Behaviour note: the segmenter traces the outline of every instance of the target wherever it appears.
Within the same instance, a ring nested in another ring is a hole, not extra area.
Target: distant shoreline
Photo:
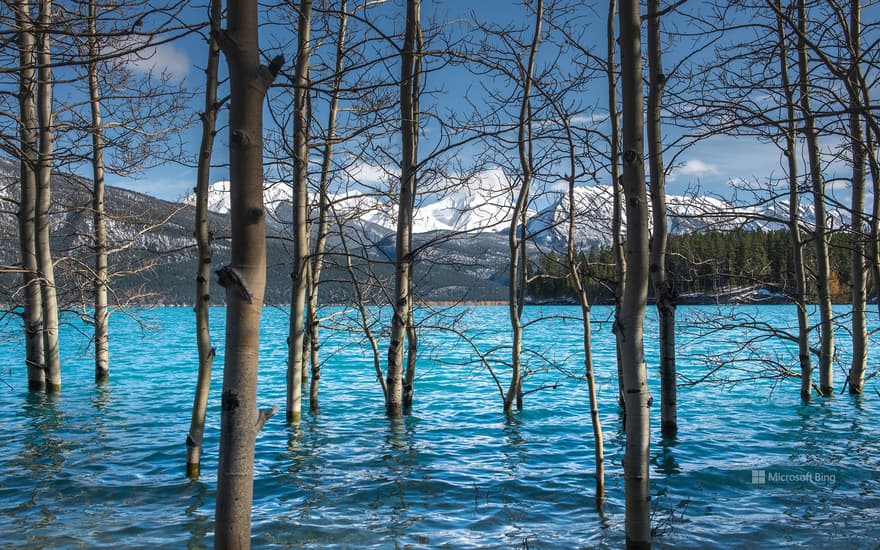
[[[683,297],[676,302],[676,306],[755,305],[793,305],[793,301],[787,298],[776,297],[765,299],[746,300],[726,297],[708,298],[699,298]],[[465,306],[469,307],[482,306],[507,306],[508,302],[499,300],[467,300],[463,301],[447,300],[437,301],[419,301],[414,305],[425,307],[446,307]],[[579,306],[578,301],[571,299],[554,299],[552,300],[531,300],[526,302],[525,306]],[[194,304],[166,303],[152,303],[133,307],[172,307],[193,308]],[[591,306],[614,306],[612,301],[602,300],[604,301],[591,302]],[[290,307],[290,303],[265,303],[263,307]],[[351,303],[325,303],[320,306],[351,306]],[[871,297],[867,305],[875,305],[877,300]],[[851,302],[834,302],[834,305],[849,305]],[[211,307],[225,307],[225,304],[212,304]],[[649,299],[648,303],[651,307],[655,306],[655,302]],[[816,306],[816,302],[808,302],[807,305]],[[374,306],[378,304],[368,304]]]

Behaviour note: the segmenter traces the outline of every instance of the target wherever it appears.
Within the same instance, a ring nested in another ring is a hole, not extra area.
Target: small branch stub
[[[248,303],[253,303],[253,296],[246,287],[239,273],[232,266],[225,266],[216,271],[218,278],[218,284],[229,291],[234,288],[240,289]]]
[[[256,431],[259,432],[270,418],[276,414],[279,409],[279,405],[275,405],[268,409],[261,409],[259,412],[257,421],[256,426]]]

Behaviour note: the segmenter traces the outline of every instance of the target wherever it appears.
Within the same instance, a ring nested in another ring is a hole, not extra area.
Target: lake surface
[[[616,403],[616,366],[609,308],[594,307],[594,341],[606,454],[608,504],[601,514],[594,509],[593,444],[584,382],[570,376],[582,373],[581,326],[572,307],[529,307],[527,317],[551,317],[528,327],[529,367],[537,372],[526,381],[525,391],[550,386],[525,396],[525,410],[509,417],[502,414],[500,393],[471,346],[450,332],[432,328],[423,337],[413,413],[399,422],[388,422],[369,350],[357,333],[324,331],[321,412],[291,429],[283,421],[287,310],[267,307],[264,318],[259,391],[260,406],[281,405],[281,412],[270,420],[257,440],[253,526],[253,548],[618,548],[623,546],[623,439]],[[224,310],[212,309],[213,335],[219,347],[208,414],[202,479],[192,483],[184,477],[185,450],[196,372],[193,311],[187,307],[137,311],[149,330],[119,312],[112,317],[110,383],[96,388],[83,325],[73,318],[63,331],[64,391],[54,398],[27,393],[21,332],[12,321],[0,331],[0,422],[0,548],[204,548],[212,546]],[[863,399],[842,395],[804,405],[798,398],[798,381],[758,380],[735,384],[700,384],[679,389],[680,436],[674,441],[659,440],[659,407],[652,409],[652,489],[657,548],[876,547],[880,534],[880,382],[869,380]],[[736,307],[720,310],[709,307],[679,308],[682,381],[707,374],[706,355],[722,361],[748,334],[745,330],[700,334],[727,310],[786,327],[795,322],[791,306]],[[507,310],[502,306],[447,310],[444,315],[463,315],[458,325],[484,353],[506,385]],[[656,348],[651,311],[646,342],[650,375],[658,403]],[[755,346],[759,356],[784,360],[791,352],[789,345],[770,339]],[[721,375],[750,379],[755,364],[739,363]],[[840,368],[848,367],[848,339],[840,330]],[[876,367],[880,354],[873,346],[869,364]],[[427,324],[442,325],[446,320],[431,316]],[[843,371],[837,371],[836,386],[842,389]],[[559,367],[544,370],[545,359]]]

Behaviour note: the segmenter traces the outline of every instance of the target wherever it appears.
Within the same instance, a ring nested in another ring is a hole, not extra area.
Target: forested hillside
[[[725,303],[737,301],[760,303],[791,302],[795,291],[791,234],[788,230],[736,230],[699,232],[670,235],[668,243],[667,269],[680,303]],[[541,257],[534,265],[534,276],[529,285],[529,292],[535,302],[573,301],[576,297],[564,258],[555,252]],[[611,250],[594,247],[588,251],[578,253],[578,263],[592,303],[614,303],[613,285],[615,278],[614,256]],[[835,303],[849,303],[851,293],[851,265],[846,237],[839,234],[832,237],[830,250],[832,273],[830,292]],[[806,258],[806,269],[815,269],[815,258],[808,248]],[[816,293],[813,289],[807,296],[808,301],[816,301]],[[653,287],[648,293],[653,299]]]

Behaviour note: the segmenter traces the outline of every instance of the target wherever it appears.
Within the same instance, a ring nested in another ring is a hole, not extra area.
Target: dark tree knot
[[[234,143],[241,146],[247,146],[251,141],[246,131],[240,129],[232,130],[231,136]]]
[[[273,77],[276,77],[285,63],[285,59],[283,54],[279,54],[272,59],[268,67],[269,72],[271,73]]]
[[[236,410],[239,407],[240,403],[239,399],[236,393],[230,390],[227,390],[222,393],[221,403],[221,407],[223,411],[227,411],[231,412]]]

